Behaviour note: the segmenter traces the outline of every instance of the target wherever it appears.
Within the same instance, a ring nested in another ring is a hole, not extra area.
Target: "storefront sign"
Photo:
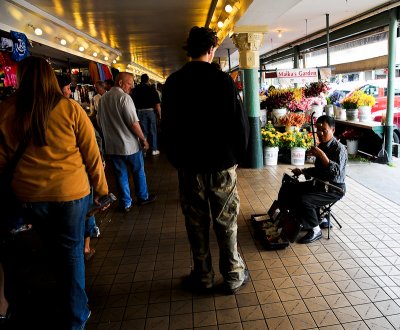
[[[285,85],[289,85],[295,83],[304,84],[312,82],[317,82],[318,80],[318,69],[316,68],[308,68],[304,69],[289,69],[277,70],[277,77],[280,84]]]

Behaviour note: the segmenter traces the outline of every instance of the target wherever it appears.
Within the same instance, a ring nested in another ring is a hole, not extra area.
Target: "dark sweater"
[[[208,63],[199,61],[193,61],[186,64],[178,71],[170,75],[163,88],[162,109],[163,113],[162,122],[162,130],[167,156],[172,165],[178,169],[191,170],[198,172],[209,172],[222,170],[244,161],[249,135],[249,125],[247,115],[244,110],[241,99],[231,77]]]

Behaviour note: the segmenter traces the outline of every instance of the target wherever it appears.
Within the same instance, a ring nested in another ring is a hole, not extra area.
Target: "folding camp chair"
[[[333,215],[332,210],[333,205],[334,205],[339,201],[342,199],[338,199],[338,200],[328,204],[319,208],[319,217],[321,221],[325,218],[328,222],[328,239],[330,238],[329,233],[330,235],[331,223],[331,216],[335,221],[341,230],[342,226],[337,218]],[[337,191],[343,192],[343,189],[334,185],[329,183],[330,182],[323,181],[316,178],[314,178],[314,180],[319,181],[325,184],[325,186],[329,187],[332,189],[339,190]]]

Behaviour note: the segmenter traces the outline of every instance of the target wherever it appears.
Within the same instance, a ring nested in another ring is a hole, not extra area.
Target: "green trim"
[[[250,129],[250,135],[248,149],[248,164],[250,168],[258,169],[263,168],[263,158],[262,143],[260,131],[261,130],[260,123],[260,107],[258,89],[259,91],[258,82],[258,73],[257,68],[253,69],[243,69],[244,103],[249,119]]]

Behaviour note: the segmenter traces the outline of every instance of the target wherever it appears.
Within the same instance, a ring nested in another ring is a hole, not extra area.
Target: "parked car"
[[[384,123],[385,122],[387,106],[387,81],[383,79],[369,82],[354,90],[360,90],[370,95],[374,96],[376,101],[375,105],[371,109],[371,120]],[[395,127],[393,137],[393,142],[399,143],[400,139],[400,80],[396,78],[395,85],[394,110],[393,124]],[[351,95],[352,91],[346,95]]]

